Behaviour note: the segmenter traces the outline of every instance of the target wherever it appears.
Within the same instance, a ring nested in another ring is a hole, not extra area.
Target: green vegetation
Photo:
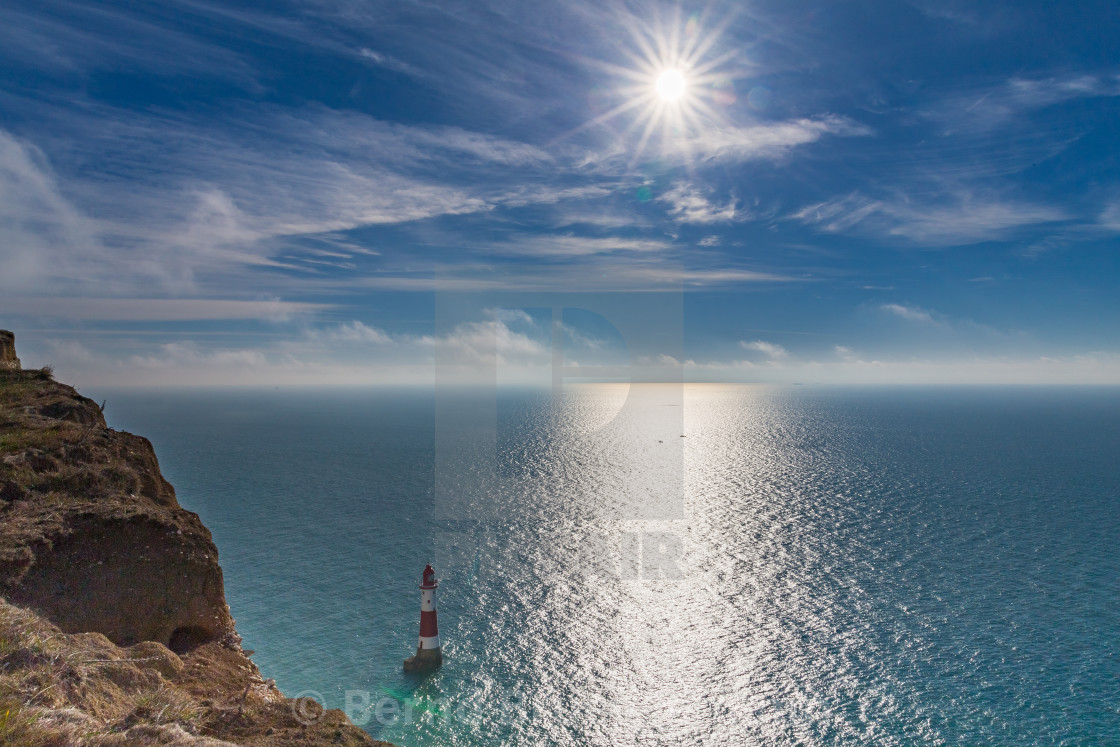
[[[0,453],[10,453],[32,449],[48,450],[58,446],[62,441],[65,435],[70,436],[76,429],[60,426],[56,426],[48,429],[33,429],[18,427],[10,427],[0,433]]]
[[[0,745],[30,744],[36,742],[42,742],[44,737],[53,736],[36,726],[41,717],[39,712],[25,707],[17,702],[0,699]]]

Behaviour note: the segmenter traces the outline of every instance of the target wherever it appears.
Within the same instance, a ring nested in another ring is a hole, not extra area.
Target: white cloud
[[[1107,230],[1116,232],[1120,232],[1120,200],[1107,205],[1098,218],[1098,225]]]
[[[816,225],[825,231],[833,233],[846,231],[857,225],[869,215],[883,210],[883,203],[877,200],[873,200],[857,193],[853,193],[845,196],[810,205],[795,213],[792,217],[808,224]]]
[[[492,198],[494,203],[507,207],[521,207],[529,205],[545,205],[563,202],[582,203],[586,202],[592,205],[597,201],[612,194],[615,186],[606,184],[592,184],[572,187],[562,187],[531,185],[522,185],[500,193]],[[632,225],[632,219],[619,220],[614,213],[600,213],[595,215],[585,212],[581,214],[589,219],[585,222],[615,225]]]
[[[650,253],[663,252],[670,248],[669,244],[661,240],[601,237],[588,237],[572,235],[525,235],[512,240],[483,245],[476,248],[490,253],[513,256],[579,257],[620,253]]]
[[[1047,78],[1028,78],[1017,76],[1000,83],[956,92],[925,111],[927,117],[943,124],[947,129],[946,134],[992,130],[1020,119],[1028,112],[1075,99],[1120,96],[1120,80],[1092,74],[1075,73]]]
[[[498,291],[513,288],[523,291],[599,292],[612,291],[678,291],[694,288],[725,288],[744,284],[806,282],[803,278],[733,267],[684,267],[679,263],[647,255],[634,254],[621,261],[590,255],[575,257],[573,262],[556,267],[520,266],[505,269],[501,275],[490,265],[469,265],[437,266],[434,273],[430,270],[375,275],[355,279],[337,287],[408,291],[437,289],[443,292],[464,291]]]
[[[507,325],[520,324],[531,326],[536,326],[532,317],[522,309],[500,308],[489,308],[483,310],[483,314],[488,318],[497,320]]]
[[[669,213],[678,223],[697,224],[726,223],[737,219],[736,199],[732,198],[726,205],[716,205],[710,202],[702,191],[691,185],[679,183],[670,190],[659,196],[657,200],[670,204]],[[747,216],[739,214],[738,218],[742,220]]]
[[[689,368],[688,380],[694,382],[737,382],[767,384],[886,385],[1120,385],[1120,353],[1100,351],[1077,355],[967,356],[952,358],[917,357],[907,358],[865,358],[842,346],[833,349],[835,358],[771,361],[761,364],[749,360],[729,361],[702,361]]]
[[[897,222],[888,233],[923,243],[961,244],[1006,238],[1014,229],[1067,220],[1069,216],[1063,209],[1045,205],[1010,202],[986,202],[976,203],[966,202],[958,205],[939,209],[920,208],[907,210],[896,205],[890,210]]]
[[[437,365],[458,384],[493,382],[496,370],[500,381],[550,384],[552,359],[547,330],[519,333],[497,319],[461,323],[438,335],[392,335],[354,322],[328,327],[282,342],[229,347],[179,340],[146,346],[143,339],[129,339],[127,349],[146,348],[131,354],[115,354],[111,336],[100,338],[96,349],[68,338],[40,341],[38,348],[26,341],[21,352],[26,366],[53,364],[62,380],[86,387],[97,386],[256,385],[432,385]],[[667,368],[686,368],[688,381],[851,384],[1120,384],[1120,354],[1101,350],[1077,355],[978,356],[954,358],[866,358],[846,346],[833,346],[830,357],[797,359],[779,345],[758,340],[740,343],[743,349],[763,354],[767,360],[696,361],[655,354],[636,360],[636,368],[621,367],[618,375],[641,377],[644,372],[655,380]],[[355,344],[354,338],[375,338],[372,344]]]
[[[873,133],[865,126],[842,117],[834,116],[817,117],[740,127],[710,128],[693,138],[682,141],[677,147],[679,151],[687,155],[694,155],[704,160],[731,161],[742,161],[783,156],[794,147],[815,142],[825,135],[848,136],[865,136]]]
[[[35,284],[57,287],[61,280],[126,295],[155,286],[175,294],[191,294],[225,279],[238,286],[238,272],[261,267],[299,269],[311,274],[334,260],[313,256],[293,259],[291,237],[328,234],[350,229],[539,204],[590,201],[608,194],[611,188],[588,182],[561,188],[539,186],[541,169],[557,170],[552,155],[530,144],[454,127],[419,127],[381,121],[368,116],[313,107],[297,112],[276,107],[230,112],[220,119],[200,120],[165,112],[127,112],[91,103],[80,116],[44,100],[26,101],[36,114],[58,123],[56,137],[79,140],[96,131],[100,156],[113,165],[107,171],[55,176],[41,151],[0,130],[0,287],[9,283],[26,291]]]
[[[84,207],[67,197],[40,151],[0,131],[0,288],[29,294],[45,288],[132,295],[157,289],[176,294],[197,293],[203,278],[235,277],[230,270],[257,267],[290,267],[272,256],[283,248],[273,238],[492,209],[486,199],[452,188],[425,184],[393,174],[358,173],[353,168],[325,160],[276,159],[262,151],[209,142],[203,150],[169,154],[173,163],[165,163],[167,184],[146,183],[147,176],[127,183],[69,184],[69,192],[83,197]],[[139,160],[150,143],[121,131]],[[159,139],[178,143],[183,139],[168,135]],[[103,137],[113,139],[112,125]]]
[[[740,341],[740,346],[745,349],[759,352],[766,356],[770,361],[784,361],[790,359],[790,353],[783,347],[777,344],[760,340],[750,342]]]
[[[939,324],[930,313],[917,307],[907,306],[899,304],[884,304],[879,307],[883,311],[908,321],[930,324]]]
[[[382,67],[399,72],[418,77],[423,77],[421,71],[411,65],[402,61],[391,55],[368,48],[362,48],[357,51],[360,56],[371,61],[375,64]]]
[[[24,59],[36,68],[55,68],[69,74],[104,69],[116,71],[158,70],[167,75],[182,75],[197,78],[208,76],[231,81],[249,90],[260,91],[253,69],[228,45],[205,40],[200,36],[174,28],[174,24],[149,21],[141,14],[115,9],[106,3],[93,6],[70,6],[65,13],[29,13],[11,9],[5,9],[5,23],[0,26],[0,45],[7,54]]]
[[[159,374],[168,369],[174,369],[178,372],[203,369],[209,372],[242,373],[251,373],[267,367],[270,361],[260,350],[241,349],[206,351],[193,342],[173,342],[161,345],[157,354],[131,356],[125,362],[126,367],[150,370]]]
[[[496,314],[488,320],[463,322],[438,335],[392,334],[356,321],[305,330],[302,334],[274,342],[230,346],[179,339],[160,343],[147,343],[144,339],[101,337],[96,350],[73,339],[46,339],[39,344],[47,353],[25,344],[25,365],[51,363],[61,379],[86,386],[337,385],[385,384],[406,385],[432,385],[437,365],[461,384],[492,381],[495,371],[512,381],[549,372],[552,361],[550,330],[517,331],[501,318],[522,324],[523,319],[514,309],[508,314]],[[121,353],[140,347],[142,352]]]
[[[918,244],[937,245],[959,245],[1007,239],[1018,229],[1069,220],[1070,216],[1061,208],[1030,203],[1001,200],[993,196],[976,198],[967,191],[957,191],[935,204],[899,197],[891,201],[877,200],[855,193],[805,207],[791,217],[830,233],[856,232],[876,235],[883,238],[900,237]]]
[[[97,321],[200,321],[252,319],[284,321],[294,316],[309,315],[328,309],[331,305],[270,300],[197,299],[91,298],[69,297],[29,297],[4,294],[0,298],[0,312],[10,316],[18,316]]]
[[[552,359],[551,347],[541,340],[531,338],[525,333],[513,331],[502,321],[496,320],[462,323],[446,334],[439,336],[428,336],[417,339],[419,344],[431,348],[436,356],[437,365],[448,367],[471,367],[476,365],[505,367],[514,366],[541,366],[550,364]]]
[[[46,275],[73,282],[87,273],[94,273],[104,252],[94,223],[64,197],[44,155],[32,145],[16,139],[0,129],[0,289],[6,293],[27,292],[43,287]]]
[[[329,340],[353,343],[365,343],[379,345],[390,344],[393,340],[389,335],[379,329],[368,326],[359,321],[352,321],[340,325],[324,333],[324,337]]]

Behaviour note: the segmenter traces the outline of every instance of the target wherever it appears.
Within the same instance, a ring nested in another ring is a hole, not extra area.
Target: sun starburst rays
[[[678,9],[665,21],[642,22],[630,17],[622,23],[630,35],[630,43],[621,49],[621,64],[602,61],[585,61],[615,83],[607,88],[617,104],[558,138],[564,139],[578,132],[617,121],[625,123],[616,134],[629,158],[631,168],[641,160],[652,142],[659,142],[662,156],[679,155],[691,161],[692,144],[705,128],[722,126],[727,117],[725,107],[733,100],[733,75],[726,70],[739,53],[733,50],[714,55],[729,19],[714,25],[705,33],[700,17],[694,14],[684,21]]]

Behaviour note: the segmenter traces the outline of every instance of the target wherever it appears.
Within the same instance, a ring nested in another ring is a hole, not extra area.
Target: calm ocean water
[[[407,747],[438,745],[1120,744],[1120,389],[830,389],[703,385],[679,387],[602,385],[578,388],[554,404],[548,394],[511,392],[457,414],[425,393],[373,391],[86,391],[107,400],[110,425],[149,436],[182,504],[200,514],[218,543],[231,609],[254,660],[289,695],[313,692],[381,737]],[[399,665],[417,644],[420,570],[433,561],[440,577],[439,619],[446,664],[432,677],[405,676]],[[486,407],[496,423],[496,450],[487,437]]]

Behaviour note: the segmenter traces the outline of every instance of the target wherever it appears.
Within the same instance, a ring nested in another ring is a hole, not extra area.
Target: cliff
[[[226,600],[217,549],[198,515],[179,506],[172,486],[163,478],[149,440],[107,427],[100,405],[52,379],[49,370],[20,370],[11,333],[0,331],[0,592],[0,745],[222,745],[382,745],[351,724],[341,711],[328,711],[286,699],[243,652]]]
[[[0,330],[0,370],[19,370],[21,366],[19,358],[16,356],[13,333],[6,330]]]

